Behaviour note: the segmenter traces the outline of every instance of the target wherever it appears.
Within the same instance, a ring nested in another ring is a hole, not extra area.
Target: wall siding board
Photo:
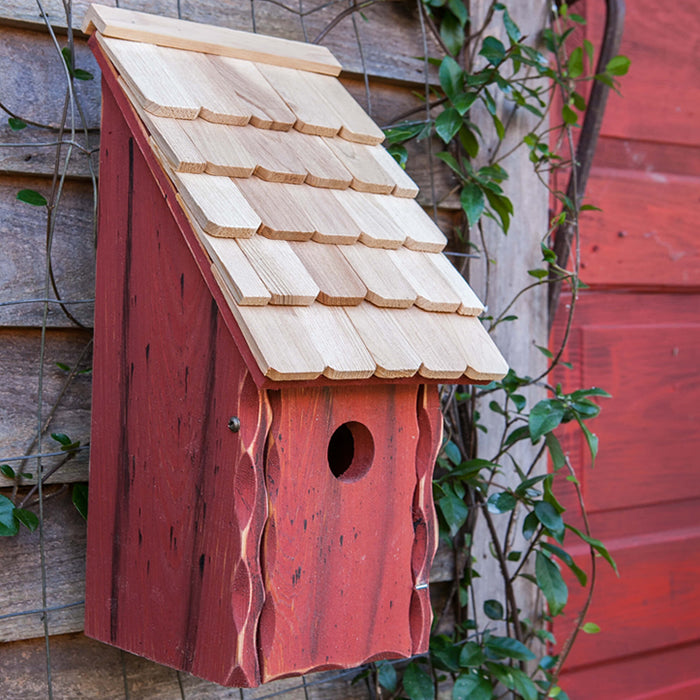
[[[424,55],[423,43],[419,28],[414,3],[377,3],[362,10],[367,21],[358,18],[357,24],[366,68],[369,74],[387,79],[411,82],[423,82],[423,62],[415,57]],[[249,3],[227,3],[224,7],[216,0],[183,0],[180,4],[183,19],[215,24],[252,32],[251,7]],[[278,5],[259,1],[255,6],[256,30],[261,33],[298,40],[305,40],[304,26],[295,12],[281,10]],[[363,65],[359,53],[351,16],[347,16],[320,42],[333,52],[347,72],[363,73]],[[0,21],[41,29],[41,22],[34,0],[6,0],[0,10]],[[123,0],[119,4],[121,8],[150,12],[166,16],[177,17],[177,0]],[[313,40],[341,10],[337,4],[308,14],[304,19],[307,40]],[[66,21],[60,0],[49,0],[43,3],[47,12],[56,25],[66,27]],[[72,26],[78,30],[90,0],[74,0]],[[439,51],[432,38],[428,37],[429,55],[438,55]],[[324,2],[305,3],[305,11],[320,7]],[[105,0],[103,4],[114,6],[114,0]]]

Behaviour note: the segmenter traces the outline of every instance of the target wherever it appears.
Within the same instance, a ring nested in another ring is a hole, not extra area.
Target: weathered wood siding
[[[94,642],[80,634],[83,628],[85,525],[71,503],[66,484],[88,480],[88,450],[83,451],[63,467],[46,487],[45,520],[48,607],[62,608],[48,613],[54,697],[223,698],[255,698],[288,688],[288,698],[368,698],[364,683],[350,684],[354,674],[331,672],[310,677],[303,688],[301,679],[286,679],[256,690],[225,689]],[[423,39],[414,3],[378,3],[364,11],[367,21],[345,17],[323,40],[345,66],[344,83],[363,105],[367,106],[363,71],[369,75],[371,98],[370,113],[381,126],[413,111],[421,119],[421,101],[415,95],[424,91],[423,63],[413,57],[424,55]],[[52,133],[31,127],[14,133],[2,118],[0,144],[34,144],[20,148],[0,147],[0,239],[4,242],[0,265],[0,302],[39,298],[43,295],[46,212],[16,200],[17,190],[34,189],[48,196],[56,157],[55,149],[38,145],[54,140]],[[60,119],[66,83],[59,57],[33,0],[5,0],[0,8],[0,99],[12,112],[32,121],[56,125]],[[34,451],[55,452],[56,445],[47,437],[38,448],[31,445],[36,430],[40,344],[43,307],[40,303],[0,306],[0,455],[7,459]],[[94,287],[93,191],[88,156],[76,152],[71,159],[60,205],[51,253],[60,295],[69,300],[91,299]],[[0,619],[0,665],[0,698],[46,698],[45,650],[41,612]],[[43,389],[44,417],[61,392],[68,373],[55,363],[73,367],[82,355],[81,368],[90,366],[92,304],[75,304],[69,308],[86,329],[75,328],[54,304],[49,307]],[[41,608],[39,534],[23,531],[18,537],[0,539],[0,616]],[[458,203],[449,194],[455,184],[447,168],[437,168],[431,179],[427,141],[410,147],[409,172],[422,188],[421,203],[431,205],[434,191],[442,230],[450,232]],[[334,6],[308,15],[304,21],[275,5],[261,0],[255,3],[257,31],[298,39],[314,39],[338,9]],[[48,427],[87,443],[90,435],[90,374],[80,374],[70,385]],[[251,3],[242,0],[223,5],[217,0],[181,0],[182,18],[252,30]],[[76,65],[94,73],[95,80],[76,83],[86,113],[90,149],[99,146],[100,100],[99,71],[83,37],[76,38]],[[121,7],[177,16],[177,0],[121,0]],[[65,45],[66,22],[60,0],[45,0],[44,6],[56,28],[59,45]],[[439,582],[448,580],[452,569],[449,553],[440,552],[433,568],[434,596],[443,594]],[[88,1],[74,0],[71,26],[78,27]],[[545,211],[546,199],[529,203],[528,209]],[[0,486],[9,494],[10,482],[0,476]],[[28,462],[23,470],[35,473],[36,463]],[[56,462],[51,456],[43,461],[45,470]],[[428,36],[428,53],[439,53]],[[85,135],[77,133],[74,140],[85,146]],[[355,30],[363,47],[360,55]]]
[[[598,565],[598,589],[588,617],[603,628],[599,635],[585,635],[574,651],[563,684],[572,700],[607,699],[700,698],[700,598],[697,591],[700,574],[700,432],[700,384],[698,370],[700,363],[700,247],[696,227],[700,190],[700,66],[690,43],[678,39],[700,33],[700,6],[691,3],[660,6],[649,0],[628,1],[622,52],[631,58],[630,74],[622,80],[622,97],[611,95],[590,180],[589,199],[604,211],[585,215],[582,228],[582,277],[592,288],[580,295],[570,351],[575,370],[564,378],[569,386],[601,386],[613,395],[591,427],[600,437],[601,452],[594,469],[584,474],[583,491],[595,536],[606,542],[621,571],[619,580],[604,562]],[[597,3],[587,2],[588,37],[598,45],[602,29]],[[572,445],[572,459],[585,460],[583,440]]]

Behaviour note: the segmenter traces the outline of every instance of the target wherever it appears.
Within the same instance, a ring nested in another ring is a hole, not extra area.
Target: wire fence
[[[65,97],[57,127],[51,128],[53,137],[44,141],[0,143],[0,148],[53,148],[55,152],[50,194],[46,203],[46,242],[43,261],[44,270],[41,291],[29,298],[0,300],[0,308],[34,305],[40,308],[41,315],[34,436],[21,454],[8,454],[0,458],[2,464],[19,464],[15,471],[20,472],[33,464],[36,470],[36,483],[28,496],[36,495],[39,519],[38,534],[40,565],[40,605],[0,615],[0,621],[39,615],[43,631],[45,653],[46,697],[54,698],[51,614],[84,605],[80,599],[57,605],[48,604],[52,572],[47,560],[47,534],[44,509],[46,499],[47,478],[55,473],[57,465],[47,466],[49,458],[66,458],[66,451],[47,449],[47,431],[70,385],[79,373],[79,365],[86,359],[91,341],[86,344],[56,397],[46,398],[47,342],[51,327],[50,310],[58,306],[73,327],[86,327],[70,309],[94,303],[92,298],[63,298],[60,292],[60,281],[55,274],[54,243],[63,199],[73,159],[83,157],[92,190],[92,232],[96,234],[97,188],[96,137],[88,125],[86,105],[73,86],[71,58],[74,54],[73,13],[72,0],[62,0],[64,18],[49,16],[42,0],[36,0],[37,9],[54,49],[56,65],[61,67],[65,81]],[[333,0],[317,3],[301,0],[293,4],[274,0],[249,0],[249,21],[254,32],[260,29],[259,13],[262,7],[268,14],[270,9],[297,22],[305,41],[322,43],[332,31],[344,31],[353,37],[364,83],[365,105],[371,116],[373,111],[372,80],[362,36],[361,23],[365,21],[364,9],[387,0]],[[281,687],[275,683],[255,693],[256,700],[302,692],[307,699],[316,687],[355,679],[360,672],[357,668],[338,672],[328,672],[300,678]],[[431,119],[431,95],[428,34],[421,0],[416,0],[415,13],[423,54],[423,118],[426,123]],[[430,198],[436,222],[438,212],[431,138],[424,139],[427,157]],[[322,28],[313,35],[308,19],[328,10],[336,11]],[[237,12],[247,0],[229,0],[219,7],[221,25],[227,25],[227,15],[238,3]],[[12,119],[23,119],[4,103],[6,96],[0,95],[0,108]],[[131,698],[123,651],[122,670],[125,699]],[[182,0],[172,0],[172,13],[183,19]],[[187,700],[188,692],[178,671],[177,677],[180,698]],[[128,8],[149,11],[149,2],[143,1],[137,9],[132,2]],[[66,35],[65,47],[57,37],[59,24]],[[366,697],[374,697],[375,693],[371,683],[366,682]],[[89,445],[80,445],[72,453],[89,453]],[[25,123],[41,127],[49,127],[27,119]],[[243,690],[239,690],[240,699],[248,697]],[[470,257],[464,253],[455,253],[461,257]],[[13,497],[18,492],[16,482]]]

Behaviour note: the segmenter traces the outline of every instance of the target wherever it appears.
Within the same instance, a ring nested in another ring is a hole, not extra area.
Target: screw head
[[[239,432],[241,426],[240,419],[234,416],[229,419],[228,423],[228,427],[231,432],[235,433]]]

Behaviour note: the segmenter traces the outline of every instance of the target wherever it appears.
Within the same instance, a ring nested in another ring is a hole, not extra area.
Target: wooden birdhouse
[[[427,650],[431,613],[427,578],[437,542],[430,479],[442,428],[436,383],[483,382],[502,377],[508,368],[477,318],[483,306],[442,252],[446,239],[415,200],[416,186],[380,144],[384,135],[337,80],[341,65],[322,47],[93,5],[83,22],[103,75],[93,413],[85,633],[101,641],[225,685],[246,686],[312,670],[351,667],[373,659],[406,657]]]

